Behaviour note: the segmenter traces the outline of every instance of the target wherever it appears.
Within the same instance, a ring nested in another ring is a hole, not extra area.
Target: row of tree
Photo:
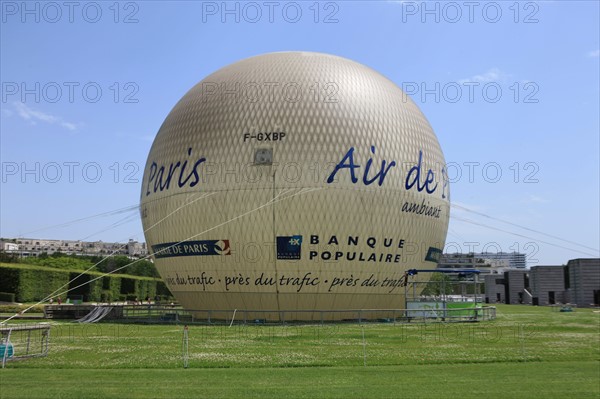
[[[121,274],[150,277],[160,277],[154,265],[151,261],[144,259],[133,260],[123,255],[118,255],[107,257],[96,256],[68,255],[60,252],[56,252],[50,255],[43,253],[36,257],[21,258],[16,254],[8,253],[4,251],[0,251],[0,262],[9,263],[17,263],[30,264],[60,269],[77,270],[90,270],[105,273],[116,271]]]

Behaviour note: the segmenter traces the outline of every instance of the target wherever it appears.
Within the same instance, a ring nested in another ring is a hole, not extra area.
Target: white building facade
[[[4,252],[16,254],[22,257],[38,256],[44,254],[51,255],[58,252],[66,254],[89,255],[108,255],[113,254],[126,255],[132,257],[142,257],[147,255],[146,244],[131,240],[126,243],[96,241],[92,242],[77,240],[64,240],[31,238],[19,238],[3,241],[1,247]]]

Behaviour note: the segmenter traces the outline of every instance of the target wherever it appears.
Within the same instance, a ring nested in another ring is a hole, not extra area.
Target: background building
[[[532,305],[550,305],[558,303],[566,303],[570,302],[568,292],[567,294],[565,283],[565,267],[561,266],[535,266],[530,269],[530,280],[532,292]]]
[[[485,299],[487,303],[525,304],[532,304],[532,294],[530,293],[529,276],[527,270],[519,270],[513,269],[500,274],[492,274],[484,276],[485,282]]]
[[[2,240],[0,248],[7,253],[17,254],[22,257],[38,256],[44,253],[50,255],[59,252],[69,255],[73,254],[82,255],[126,255],[132,257],[142,257],[147,255],[146,244],[131,240],[127,243],[109,242],[98,241],[90,242],[75,240],[63,240],[32,238],[16,238],[18,239]]]
[[[11,252],[18,251],[19,245],[12,241],[2,240],[0,240],[0,250],[7,252]]]
[[[594,258],[592,259],[574,259],[569,261],[565,267],[565,278],[566,276],[565,286],[569,293],[571,303],[575,303],[578,307],[600,306],[600,258]]]
[[[582,307],[600,306],[600,258],[592,258],[588,259],[571,259],[566,266],[534,266],[529,271],[523,270],[509,270],[500,275],[491,274],[485,276],[485,295],[487,303],[505,303],[509,304],[528,303],[535,305],[571,304]]]
[[[506,253],[502,252],[496,253],[471,253],[465,254],[461,253],[449,254],[442,254],[437,268],[474,268],[480,270],[482,276],[490,274],[502,274],[506,271],[512,269],[518,269],[522,270],[526,269],[526,255],[521,253]]]

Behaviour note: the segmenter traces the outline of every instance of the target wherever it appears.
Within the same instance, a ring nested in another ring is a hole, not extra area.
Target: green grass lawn
[[[48,357],[8,363],[7,368],[0,371],[0,398],[82,398],[261,397],[337,397],[341,398],[418,397],[600,397],[600,314],[588,309],[578,309],[572,313],[553,312],[549,307],[499,306],[497,319],[489,322],[453,324],[429,323],[394,324],[389,323],[263,326],[189,326],[189,369],[183,369],[182,354],[183,327],[174,325],[130,325],[105,323],[92,325],[58,323],[53,326],[50,352]]]

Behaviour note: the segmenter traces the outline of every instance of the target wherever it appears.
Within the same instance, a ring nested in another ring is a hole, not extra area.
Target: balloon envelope
[[[404,309],[404,279],[406,269],[434,268],[445,242],[449,215],[449,190],[444,158],[435,134],[421,111],[397,85],[366,66],[337,56],[303,52],[281,52],[251,57],[220,69],[191,88],[168,115],[154,140],[145,169],[141,197],[141,212],[147,242],[154,255],[157,269],[176,298],[188,309],[217,311],[250,310],[252,318],[277,319],[285,311],[287,319],[347,319],[352,309]]]

